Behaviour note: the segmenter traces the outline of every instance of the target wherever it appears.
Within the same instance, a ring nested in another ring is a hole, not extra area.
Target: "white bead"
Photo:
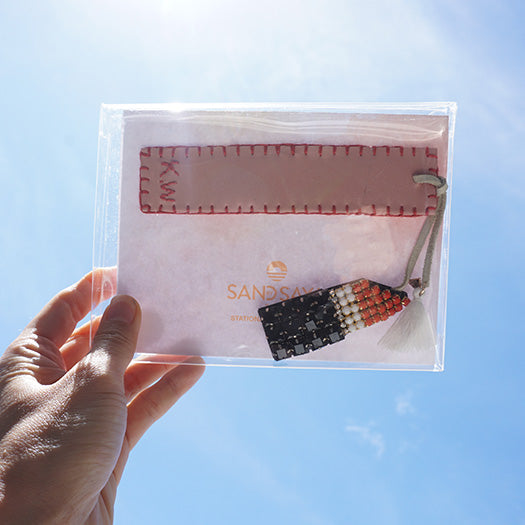
[[[348,316],[351,312],[351,308],[347,305],[342,308],[343,315]]]
[[[343,288],[344,292],[348,295],[348,294],[352,293],[352,289],[350,285],[345,285]]]
[[[354,294],[350,292],[351,293],[347,293],[347,298],[349,302],[353,302],[355,300],[355,296]]]
[[[361,320],[356,323],[357,328],[361,329],[365,327],[365,325],[364,321]]]
[[[344,293],[343,289],[340,288],[336,290],[336,295],[339,299],[340,298],[344,297],[345,293]]]
[[[357,329],[357,327],[353,324],[348,327],[348,331],[351,333],[356,331]]]
[[[359,306],[357,304],[353,304],[351,307],[351,311],[354,313],[359,312]]]
[[[362,318],[360,313],[358,312],[359,313],[354,313],[352,316],[353,320],[356,322],[360,321],[361,319]]]
[[[348,299],[347,301],[346,297],[343,297],[339,299],[339,304],[342,306],[344,306],[348,304]]]
[[[348,326],[353,325],[353,321],[352,317],[347,317],[345,320]]]

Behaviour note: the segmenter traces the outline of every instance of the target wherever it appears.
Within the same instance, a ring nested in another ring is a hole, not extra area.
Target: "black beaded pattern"
[[[298,356],[344,339],[344,333],[339,321],[336,316],[336,309],[330,295],[331,288],[312,292],[308,294],[278,303],[260,308],[258,312],[274,359],[278,361],[293,356]]]

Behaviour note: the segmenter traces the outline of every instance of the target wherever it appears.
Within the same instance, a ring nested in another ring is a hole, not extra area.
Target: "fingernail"
[[[107,320],[114,320],[123,322],[129,324],[133,323],[136,313],[136,306],[134,301],[129,296],[115,296],[111,302],[108,308],[106,316]]]

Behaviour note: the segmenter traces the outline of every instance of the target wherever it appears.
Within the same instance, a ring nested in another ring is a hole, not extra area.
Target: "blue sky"
[[[243,2],[97,1],[0,2],[0,172],[3,188],[1,244],[3,279],[0,307],[0,337],[4,348],[47,299],[91,269],[93,217],[99,110],[100,103],[297,101],[372,102],[452,100],[458,102],[452,205],[447,341],[444,373],[283,370],[209,368],[200,383],[137,445],[119,490],[116,524],[169,523],[263,523],[313,525],[439,523],[482,524],[525,524],[523,443],[525,435],[522,371],[524,367],[522,308],[525,291],[521,274],[524,256],[523,211],[524,68],[523,3],[456,1],[293,1]]]

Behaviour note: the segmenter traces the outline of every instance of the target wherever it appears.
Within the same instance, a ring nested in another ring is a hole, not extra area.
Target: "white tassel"
[[[423,351],[434,350],[436,345],[435,336],[429,316],[422,302],[419,288],[415,288],[413,299],[407,307],[400,313],[396,320],[379,342],[379,345],[390,350],[410,352],[411,351]]]

